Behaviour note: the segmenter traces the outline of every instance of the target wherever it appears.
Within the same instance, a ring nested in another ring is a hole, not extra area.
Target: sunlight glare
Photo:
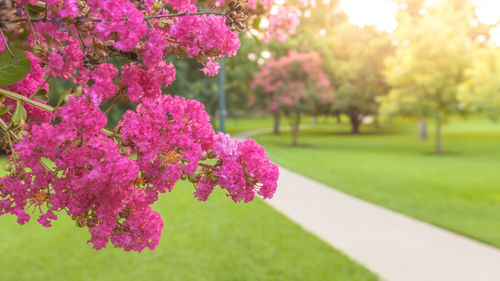
[[[261,52],[261,57],[265,59],[269,59],[271,57],[271,53],[268,51],[266,50]]]
[[[269,26],[269,20],[266,18],[262,18],[259,24],[259,28],[263,29],[267,29]]]
[[[279,7],[277,5],[273,5],[270,12],[271,15],[275,15],[278,14],[279,10]]]
[[[482,23],[489,24],[493,24],[499,20],[500,20],[500,1],[496,0],[476,0],[477,10],[476,8],[476,13]]]
[[[374,25],[377,29],[389,32],[395,31],[397,23],[395,20],[395,14],[397,10],[397,6],[389,0],[341,0],[339,6],[348,15],[350,23],[359,26]],[[500,0],[474,0],[477,6],[476,13],[481,22],[487,24],[492,24],[500,20]],[[433,5],[438,0],[427,0],[426,5]],[[420,11],[421,14],[425,13],[425,10]],[[500,34],[499,34],[494,37],[499,38]],[[498,33],[498,28],[494,31]]]
[[[339,6],[345,11],[349,18],[350,23],[358,26],[375,25],[377,29],[389,32],[394,31],[397,26],[394,16],[397,9],[396,4],[391,4],[389,0],[341,0]]]

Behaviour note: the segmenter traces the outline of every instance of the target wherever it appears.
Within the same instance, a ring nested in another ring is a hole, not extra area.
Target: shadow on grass
[[[318,146],[310,144],[304,143],[299,143],[299,144],[295,146],[291,144],[285,145],[283,145],[283,147],[287,147],[293,149],[310,148],[317,148]]]
[[[434,151],[426,151],[421,153],[421,154],[429,157],[443,158],[451,156],[462,156],[466,155],[466,153],[455,151],[445,151],[440,154],[438,154]]]
[[[397,135],[401,133],[394,132],[384,131],[380,130],[382,131],[376,131],[362,132],[356,133],[340,131],[336,131],[330,132],[326,131],[310,132],[312,133],[307,135],[327,136],[351,136],[355,137],[360,136],[358,137],[369,136],[382,136]]]

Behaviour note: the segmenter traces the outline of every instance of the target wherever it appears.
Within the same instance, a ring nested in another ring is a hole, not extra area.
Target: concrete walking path
[[[500,281],[500,250],[496,248],[395,212],[351,196],[281,167],[277,193],[274,198],[266,202],[306,229],[368,268],[379,276],[382,281]],[[270,130],[260,130],[238,135],[236,138],[247,138],[258,133],[266,133]]]

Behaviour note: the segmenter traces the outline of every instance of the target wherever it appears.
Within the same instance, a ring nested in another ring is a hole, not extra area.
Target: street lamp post
[[[226,107],[225,86],[225,74],[224,59],[220,62],[219,77],[219,126],[218,131],[221,132],[225,133],[226,132],[225,123],[225,119],[227,114]]]

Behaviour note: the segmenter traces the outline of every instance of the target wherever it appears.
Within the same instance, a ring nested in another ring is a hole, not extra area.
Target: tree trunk
[[[427,138],[427,128],[426,119],[422,117],[419,121],[419,139],[422,140],[426,140]]]
[[[279,129],[280,123],[280,113],[278,112],[274,112],[273,115],[273,134],[275,135],[279,135],[280,133],[280,127]]]
[[[338,113],[336,116],[337,124],[341,124],[342,120],[341,122],[341,113]]]
[[[297,113],[294,120],[292,120],[292,129],[291,127],[292,133],[292,145],[294,146],[298,146],[298,140],[300,121],[300,113]]]
[[[312,119],[312,123],[313,125],[317,125],[318,123],[318,117],[317,116],[313,116]]]
[[[361,122],[358,116],[356,115],[349,115],[351,126],[352,130],[351,131],[352,134],[357,134],[359,133],[359,129]]]
[[[375,114],[374,119],[374,125],[375,129],[378,129],[376,130],[380,129],[380,123],[378,114]]]
[[[436,120],[436,154],[440,155],[441,154],[442,154],[441,135],[441,127],[442,125],[441,114],[439,111]]]

